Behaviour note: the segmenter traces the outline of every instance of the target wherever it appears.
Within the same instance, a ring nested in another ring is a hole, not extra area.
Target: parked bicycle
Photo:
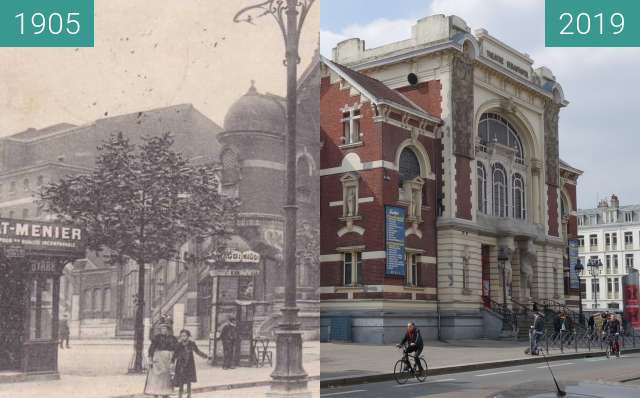
[[[424,382],[427,379],[428,369],[426,361],[422,355],[418,356],[410,353],[406,353],[406,345],[402,345],[399,347],[402,351],[402,358],[395,363],[394,370],[394,378],[398,384],[405,384],[412,375],[420,382]],[[418,361],[420,361],[420,366],[418,366]],[[413,364],[410,362],[413,358]]]

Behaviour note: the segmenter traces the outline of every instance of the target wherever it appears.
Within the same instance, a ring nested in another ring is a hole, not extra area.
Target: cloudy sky
[[[59,123],[85,124],[104,117],[185,103],[190,103],[221,126],[228,107],[249,89],[251,80],[255,80],[258,91],[283,95],[285,91],[284,43],[275,20],[269,16],[256,20],[254,24],[233,23],[235,12],[248,5],[260,3],[255,0],[137,0],[95,1],[95,48],[0,48],[0,136],[10,135],[30,127],[40,128]],[[307,66],[318,45],[319,7],[317,1],[308,18],[301,40],[301,70]]]
[[[636,122],[640,109],[637,94],[640,90],[640,75],[638,71],[640,48],[571,48],[544,48],[544,0],[404,0],[322,0],[321,15],[321,52],[328,57],[336,43],[349,37],[361,37],[369,48],[410,37],[410,27],[421,17],[433,14],[455,14],[465,19],[471,29],[484,28],[492,35],[521,51],[530,54],[537,66],[544,65],[550,67],[563,87],[566,97],[572,103],[560,113],[560,152],[562,159],[585,172],[578,184],[578,204],[580,208],[594,207],[598,198],[617,193],[623,204],[640,204],[640,185],[636,179],[640,170],[640,131]]]

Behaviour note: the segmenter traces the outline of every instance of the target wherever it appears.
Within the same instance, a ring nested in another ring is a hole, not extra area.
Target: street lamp
[[[603,265],[600,258],[590,258],[587,263],[587,267],[592,278],[598,278],[600,274]],[[594,300],[595,308],[598,309],[598,298],[600,287],[599,280],[597,286],[597,292],[592,292],[594,295]]]
[[[506,268],[506,263],[509,259],[510,251],[508,247],[500,247],[498,251],[498,257],[499,267],[501,271],[502,275],[503,305],[503,311],[506,315],[507,305],[507,291]]]
[[[252,23],[255,19],[268,15],[273,16],[282,32],[286,48],[286,57],[284,63],[287,69],[287,115],[286,148],[286,184],[284,254],[285,276],[285,302],[282,310],[282,321],[276,334],[276,367],[272,374],[271,392],[275,395],[291,395],[306,392],[308,378],[302,364],[302,334],[300,327],[296,297],[297,282],[296,273],[296,222],[297,218],[296,189],[296,127],[297,105],[297,67],[300,61],[299,52],[299,40],[303,24],[309,11],[315,0],[266,0],[247,7],[239,11],[234,17],[234,22],[245,22]]]
[[[583,313],[582,296],[582,292],[581,290],[582,286],[581,277],[584,270],[584,267],[580,259],[578,258],[574,267],[574,269],[579,279],[579,319],[581,324],[583,323],[584,319]]]

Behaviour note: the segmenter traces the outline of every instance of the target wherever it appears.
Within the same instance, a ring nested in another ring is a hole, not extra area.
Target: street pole
[[[285,218],[284,266],[285,270],[285,301],[282,310],[282,318],[276,333],[276,366],[271,375],[272,381],[269,395],[274,397],[293,396],[299,397],[311,395],[307,390],[308,377],[303,367],[302,352],[302,334],[298,320],[297,291],[296,231],[297,227],[296,153],[297,91],[297,66],[300,61],[299,52],[299,41],[302,25],[311,6],[315,0],[268,0],[241,10],[234,17],[235,22],[252,22],[254,18],[252,13],[257,12],[257,16],[273,15],[282,32],[286,48],[285,64],[287,68],[287,120],[286,143],[286,198],[284,206]]]

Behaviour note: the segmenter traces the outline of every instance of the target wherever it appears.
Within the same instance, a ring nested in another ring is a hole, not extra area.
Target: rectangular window
[[[361,142],[360,131],[360,110],[356,109],[352,110],[346,111],[342,113],[343,133],[343,142],[345,145],[354,144]]]
[[[629,249],[633,248],[633,233],[631,232],[624,232],[624,235],[625,249]]]
[[[628,274],[634,266],[634,255],[632,254],[625,254],[625,273],[627,273]]]
[[[606,274],[612,274],[612,268],[611,255],[606,255],[605,258],[606,270]]]
[[[348,252],[344,254],[344,286],[353,286],[361,284],[362,266],[362,252]]]
[[[605,236],[605,245],[608,249],[611,245],[611,237],[609,233],[606,233]]]
[[[595,278],[594,278],[592,279],[591,280],[591,285],[592,299],[597,298],[595,297],[600,298],[600,288],[599,279]]]
[[[29,336],[31,340],[47,340],[52,338],[53,324],[53,278],[43,278],[39,277],[31,282],[30,287],[30,296],[29,311],[30,315],[29,328]]]
[[[584,236],[581,235],[577,237],[578,245],[579,248],[582,249],[584,248]]]
[[[632,222],[633,220],[633,212],[625,212],[625,222]]]
[[[613,278],[613,285],[614,283],[613,290],[613,298],[616,299],[620,299],[620,279],[618,278]]]
[[[407,253],[406,257],[405,266],[406,284],[409,286],[418,286],[418,264],[417,266],[418,254],[411,254]]]
[[[612,233],[611,236],[611,246],[614,251],[617,247],[617,233]]]
[[[591,234],[589,238],[590,240],[590,249],[591,251],[598,250],[598,236],[595,234]]]

